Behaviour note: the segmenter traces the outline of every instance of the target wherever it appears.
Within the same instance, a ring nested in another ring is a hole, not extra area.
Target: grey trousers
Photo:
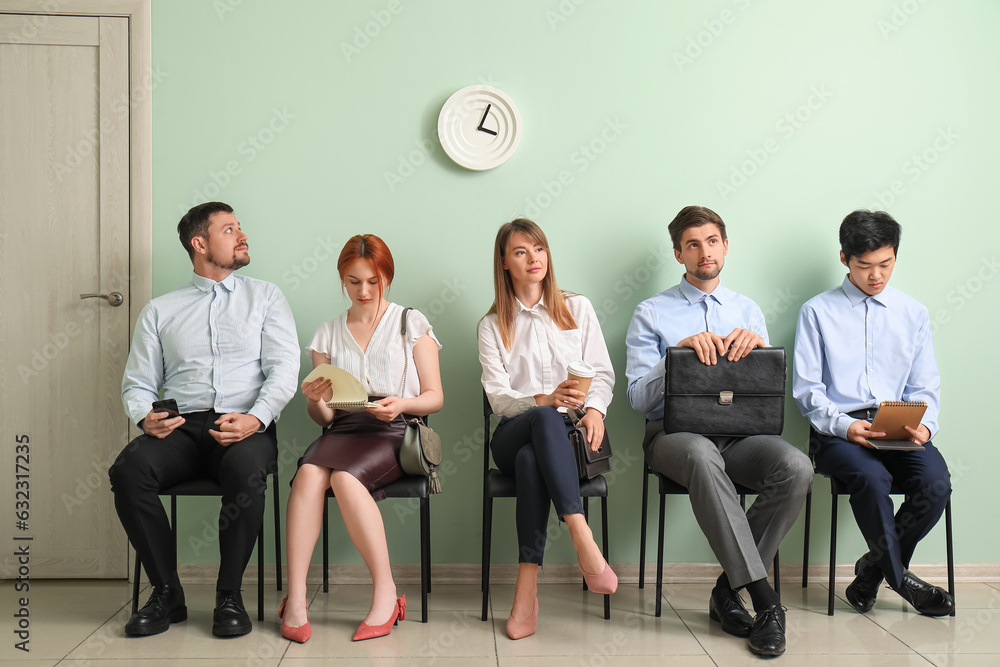
[[[734,589],[764,578],[781,541],[796,519],[812,483],[813,467],[807,455],[778,436],[764,435],[745,437],[711,438],[691,433],[664,434],[660,420],[647,422],[644,448],[646,461],[650,468],[687,488],[695,516]],[[757,497],[744,515],[733,483],[758,491]]]

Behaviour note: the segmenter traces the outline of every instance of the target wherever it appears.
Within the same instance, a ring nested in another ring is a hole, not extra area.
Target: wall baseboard
[[[715,563],[666,563],[664,567],[664,584],[714,582],[721,570]],[[432,579],[435,584],[479,584],[481,580],[481,567],[477,564],[438,564],[432,566]],[[1000,582],[1000,563],[955,563],[956,583]],[[330,583],[334,585],[367,584],[372,581],[364,564],[334,564],[330,570]],[[218,565],[207,564],[179,564],[180,579],[185,583],[198,584],[213,584],[217,577]],[[580,580],[580,573],[575,564],[551,564],[543,567],[539,574],[539,583],[574,583]],[[937,583],[945,583],[947,576],[946,563],[922,563],[913,565],[912,569],[922,578]],[[516,578],[517,564],[499,564],[491,566],[491,584],[512,584]],[[419,584],[419,564],[401,564],[392,566],[397,584]],[[614,563],[613,567],[622,584],[638,584],[638,563]],[[818,585],[827,582],[828,568],[827,563],[810,563],[809,568],[809,583]],[[781,564],[781,579],[786,584],[801,580],[802,568],[800,563]],[[838,582],[848,582],[854,579],[853,562],[837,565],[836,577]],[[309,569],[308,584],[319,584],[322,580],[322,565],[314,563]],[[244,578],[244,588],[252,586],[257,576],[257,564],[250,564]],[[275,582],[275,566],[267,563],[264,570],[265,583],[273,586]],[[655,564],[646,564],[646,585],[655,585]],[[287,572],[283,580],[287,581]]]

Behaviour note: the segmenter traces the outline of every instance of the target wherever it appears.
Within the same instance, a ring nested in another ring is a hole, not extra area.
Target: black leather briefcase
[[[783,428],[786,373],[784,348],[757,348],[735,363],[721,356],[716,365],[704,365],[692,348],[669,347],[666,351],[665,362],[664,411],[663,426],[665,433],[688,432],[709,436],[744,436],[766,434],[780,435]]]

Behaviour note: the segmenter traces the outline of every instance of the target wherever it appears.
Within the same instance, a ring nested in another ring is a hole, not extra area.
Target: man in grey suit
[[[645,458],[650,468],[687,488],[697,520],[724,570],[710,596],[709,614],[728,633],[747,638],[749,650],[761,655],[779,655],[785,651],[785,616],[776,593],[767,580],[767,566],[772,562],[782,539],[793,524],[812,483],[813,469],[807,455],[777,436],[707,437],[692,433],[665,434],[662,429],[665,349],[672,346],[693,347],[702,363],[713,365],[720,355],[737,362],[755,348],[769,345],[763,313],[753,301],[720,285],[719,277],[729,245],[724,222],[714,211],[697,205],[683,208],[668,227],[677,261],[686,267],[680,283],[637,305],[626,337],[628,396],[633,408],[646,415]],[[744,515],[733,482],[758,491],[758,497]],[[753,619],[744,607],[738,591],[744,587],[750,596],[757,616]]]

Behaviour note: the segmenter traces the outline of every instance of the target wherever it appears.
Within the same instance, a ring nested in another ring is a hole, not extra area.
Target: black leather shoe
[[[884,579],[882,572],[879,566],[868,558],[870,554],[866,553],[857,562],[855,568],[856,579],[846,588],[846,597],[850,605],[860,613],[867,613],[872,609],[875,603],[879,587]]]
[[[749,649],[755,654],[767,656],[777,656],[783,654],[786,648],[785,633],[785,608],[779,604],[764,609],[755,618],[748,642]]]
[[[158,634],[167,630],[170,624],[185,621],[187,617],[187,612],[183,590],[179,585],[168,585],[160,587],[154,587],[146,605],[131,616],[124,629],[127,636],[146,636]]]
[[[252,625],[243,603],[241,591],[237,590],[230,591],[217,591],[216,606],[213,616],[213,624],[212,633],[216,636],[221,637],[242,636],[252,631]]]
[[[951,594],[942,588],[928,583],[918,578],[911,571],[907,570],[903,573],[902,584],[897,591],[901,597],[911,604],[916,610],[922,614],[935,617],[949,615],[954,608],[954,600]]]
[[[754,620],[744,606],[739,593],[726,587],[716,586],[712,591],[710,599],[709,610],[710,619],[721,623],[723,631],[739,637],[749,637]]]

